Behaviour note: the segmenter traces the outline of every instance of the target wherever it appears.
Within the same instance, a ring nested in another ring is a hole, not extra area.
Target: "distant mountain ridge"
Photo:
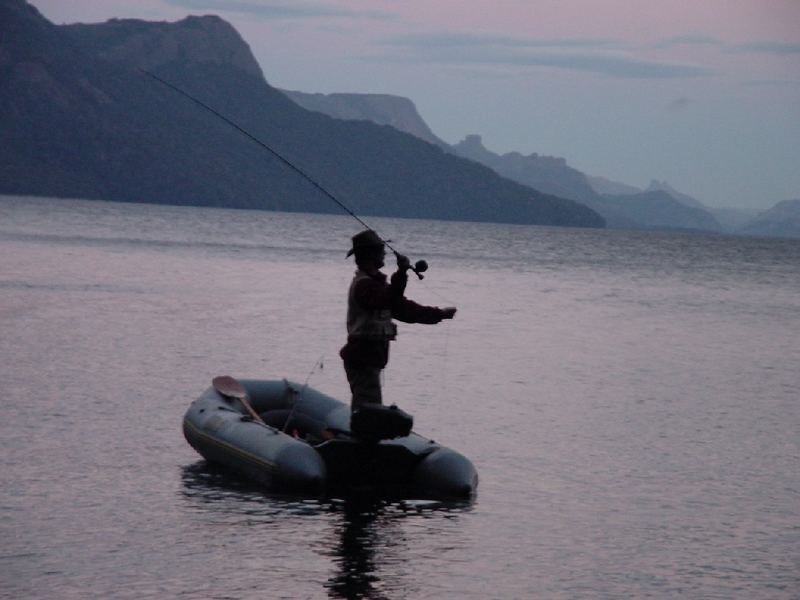
[[[447,144],[436,136],[419,114],[413,102],[409,98],[386,94],[356,94],[340,93],[324,94],[285,90],[280,90],[304,109],[323,113],[338,119],[349,120],[368,120],[379,124],[393,127],[442,148],[447,148]]]
[[[416,132],[430,130],[408,99],[391,96],[391,105],[404,100],[405,119],[395,118],[383,95],[336,94],[336,101],[349,107],[346,112],[338,112],[330,102],[330,96],[291,92],[290,97],[309,109],[348,119],[370,119],[382,124],[393,126],[428,140],[446,150],[490,167],[502,175],[541,191],[585,204],[603,216],[609,227],[636,229],[662,229],[796,237],[795,201],[784,201],[762,214],[753,209],[709,208],[690,195],[678,191],[665,181],[654,180],[644,189],[598,176],[587,175],[569,166],[564,158],[532,154],[526,156],[514,151],[499,156],[485,148],[480,135],[472,134],[453,146],[448,145],[433,134],[420,135]],[[369,112],[359,110],[361,96],[369,96],[372,105]]]
[[[780,202],[770,209],[761,213],[749,223],[740,229],[739,233],[750,235],[773,236],[800,239],[800,199],[793,199]]]
[[[144,69],[155,69],[166,63],[179,62],[187,66],[215,65],[232,67],[254,77],[263,78],[263,73],[249,47],[230,24],[218,17],[209,15],[203,17],[189,16],[178,23],[141,21],[136,19],[112,19],[103,23],[86,24],[78,23],[59,26],[80,49],[100,59],[116,63],[124,63]]]
[[[715,233],[721,231],[721,226],[713,215],[704,209],[685,205],[664,190],[650,190],[636,194],[614,195],[602,195],[602,201],[606,208],[635,221],[640,229],[667,229]]]
[[[480,135],[470,135],[451,147],[434,135],[408,99],[395,96],[360,94],[309,94],[298,92],[286,92],[290,98],[305,108],[343,119],[368,120],[394,127],[437,145],[447,151],[490,167],[500,175],[545,193],[579,202],[602,215],[610,228],[692,230],[708,232],[721,231],[722,227],[713,215],[696,200],[675,190],[664,182],[652,181],[649,188],[645,190],[599,178],[591,179],[583,173],[569,166],[564,158],[514,152],[498,155],[485,148]],[[598,193],[593,183],[610,193]],[[400,107],[402,112],[397,114],[394,107]]]
[[[651,180],[651,181],[648,187],[645,191],[659,191],[667,193],[670,196],[684,205],[705,210],[707,209],[703,204],[693,197],[691,196],[677,191],[665,181]]]
[[[527,156],[517,152],[511,152],[501,156],[490,151],[483,145],[481,135],[468,135],[463,141],[451,147],[456,154],[489,166],[501,174],[541,190],[585,203],[595,200],[596,194],[588,182],[584,174],[568,166],[565,159],[549,156],[541,156],[535,153]]]
[[[716,219],[697,202],[692,199],[692,205],[688,205],[675,197],[678,193],[664,183],[653,182],[648,190],[622,194],[598,194],[585,174],[569,166],[565,159],[533,153],[527,156],[514,152],[499,155],[486,150],[479,135],[470,135],[452,148],[457,154],[478,161],[496,170],[499,174],[542,191],[578,201],[598,212],[605,218],[609,227],[632,229],[662,229],[716,232],[722,229]]]
[[[55,26],[24,0],[0,0],[0,140],[0,194],[64,196],[113,200],[331,213],[342,211],[300,176],[229,126],[139,71],[144,67],[215,108],[305,170],[358,214],[368,215],[573,226],[603,227],[605,222],[598,214],[575,202],[539,192],[499,176],[490,169],[449,154],[410,135],[366,121],[342,121],[300,107],[266,82],[248,46],[230,25],[217,17],[189,17],[173,24],[124,19],[89,25]]]
[[[614,181],[604,177],[587,175],[587,179],[594,190],[597,194],[624,195],[636,194],[644,191],[637,187],[625,183]]]

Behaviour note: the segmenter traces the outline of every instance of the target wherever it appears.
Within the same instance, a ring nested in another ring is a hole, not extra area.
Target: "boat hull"
[[[311,388],[284,380],[242,380],[252,408],[265,419],[266,425],[253,420],[239,400],[222,396],[212,386],[190,405],[183,419],[184,436],[192,447],[208,461],[219,464],[269,489],[315,495],[343,495],[359,491],[404,497],[441,499],[470,497],[476,492],[478,477],[473,464],[461,454],[413,432],[409,435],[388,440],[366,441],[354,437],[350,431],[350,407],[342,402]]]

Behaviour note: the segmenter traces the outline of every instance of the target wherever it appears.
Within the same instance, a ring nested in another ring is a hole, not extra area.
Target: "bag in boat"
[[[410,434],[413,424],[413,417],[409,414],[394,405],[386,406],[379,404],[365,404],[352,413],[351,420],[351,431],[354,436],[361,438],[379,440],[406,436]]]

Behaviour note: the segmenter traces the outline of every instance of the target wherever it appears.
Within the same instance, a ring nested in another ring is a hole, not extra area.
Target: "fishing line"
[[[302,387],[299,391],[294,391],[295,397],[291,410],[284,424],[283,431],[285,433],[298,405],[303,397],[303,393],[307,389],[309,381],[318,368],[321,372],[324,368],[324,354],[317,361],[309,372]]]
[[[317,361],[312,368],[308,374],[302,388],[301,387],[301,392],[306,389],[310,380],[312,376],[317,370],[318,367],[321,372],[324,368],[324,355],[322,355]]]
[[[443,375],[442,378],[442,391],[444,396],[448,398],[449,386],[448,370],[449,364],[449,347],[450,327],[445,327],[445,339],[444,350],[442,360],[442,367],[441,371]]]

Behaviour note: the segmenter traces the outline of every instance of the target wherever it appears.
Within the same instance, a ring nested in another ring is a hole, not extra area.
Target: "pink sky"
[[[410,97],[435,133],[452,144],[471,133],[480,133],[489,149],[502,154],[513,150],[561,156],[579,170],[644,187],[653,179],[662,180],[712,206],[767,206],[800,194],[800,74],[800,2],[796,0],[498,0],[320,0],[315,2],[248,0],[33,0],[33,4],[54,23],[102,21],[112,17],[175,21],[189,14],[218,14],[233,24],[252,48],[270,85],[310,92],[390,93]]]

